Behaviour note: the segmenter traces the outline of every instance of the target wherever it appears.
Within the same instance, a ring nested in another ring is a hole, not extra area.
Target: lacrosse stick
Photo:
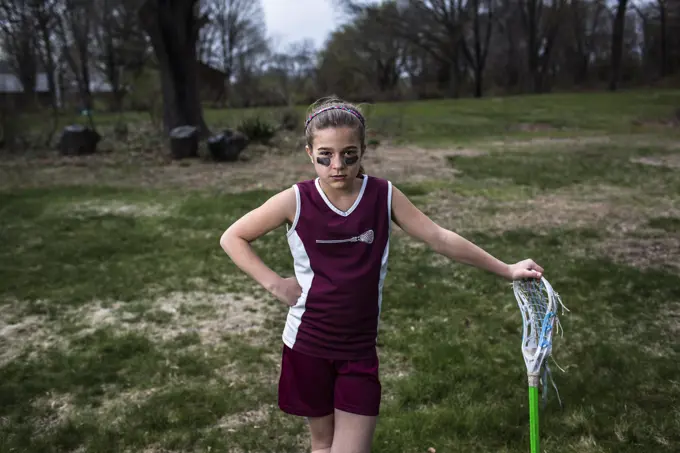
[[[547,394],[547,381],[549,377],[555,389],[561,406],[561,401],[548,366],[546,359],[551,356],[553,328],[559,331],[560,323],[557,314],[558,305],[569,311],[562,303],[560,297],[545,278],[531,279],[513,281],[513,291],[522,315],[523,328],[522,351],[527,371],[529,391],[530,433],[531,453],[539,453],[538,385],[540,380],[544,381],[543,397],[545,405]]]

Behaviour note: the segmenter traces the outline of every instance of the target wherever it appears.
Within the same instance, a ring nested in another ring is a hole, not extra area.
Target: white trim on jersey
[[[358,206],[364,194],[368,180],[368,176],[364,174],[362,186],[359,194],[357,198],[351,207],[347,211],[343,211],[339,209],[330,202],[320,185],[320,178],[317,177],[315,180],[315,185],[317,190],[322,198],[330,209],[339,215],[345,217],[350,215]]]
[[[287,229],[286,236],[289,237],[294,232],[298,222],[300,216],[301,208],[301,198],[298,185],[296,183],[292,186],[295,192],[296,200],[296,213],[293,222],[289,229],[287,225]]]
[[[390,244],[392,227],[392,199],[393,187],[391,182],[387,180],[388,184],[387,210],[388,220],[388,235],[387,240],[381,261],[381,267],[379,281],[378,311],[378,324],[379,326],[382,307],[383,293],[383,289],[388,269],[388,261]]]
[[[314,272],[310,264],[310,260],[303,243],[297,232],[292,231],[288,238],[289,245],[294,259],[295,274],[298,282],[301,286],[302,292],[295,305],[290,307],[288,313],[282,338],[284,343],[290,348],[293,348],[306,306],[306,302],[307,296],[311,288],[314,277]]]

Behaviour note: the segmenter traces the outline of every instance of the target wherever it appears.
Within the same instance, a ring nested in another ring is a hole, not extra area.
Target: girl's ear
[[[310,158],[310,159],[312,162],[314,161],[312,151],[308,145],[306,145],[305,150]]]

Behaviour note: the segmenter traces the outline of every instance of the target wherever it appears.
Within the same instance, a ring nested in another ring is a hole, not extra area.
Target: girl
[[[510,265],[505,264],[455,233],[440,227],[414,206],[404,194],[389,181],[365,174],[362,165],[365,148],[365,119],[357,107],[335,98],[313,105],[305,125],[306,151],[317,173],[318,178],[298,183],[274,196],[230,226],[221,237],[220,244],[237,266],[289,307],[283,334],[282,364],[278,388],[278,405],[284,412],[308,418],[311,435],[311,450],[315,453],[369,453],[379,410],[381,395],[376,348],[377,331],[388,258],[391,226],[393,222],[411,236],[427,244],[436,252],[452,259],[496,274],[505,279],[540,278],[544,270],[530,259]],[[284,224],[287,224],[287,239],[294,262],[295,277],[283,278],[270,269],[252,250],[249,243]]]

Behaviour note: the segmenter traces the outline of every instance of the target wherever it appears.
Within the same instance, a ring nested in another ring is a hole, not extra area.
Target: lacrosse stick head
[[[358,236],[358,241],[370,244],[373,243],[374,239],[374,230],[370,229]]]
[[[552,341],[554,329],[559,329],[559,322],[557,310],[558,306],[564,307],[559,296],[545,278],[541,277],[540,279],[528,279],[513,281],[513,291],[522,315],[523,331],[521,347],[530,383],[537,383],[541,368],[546,358],[550,356],[552,351]]]

